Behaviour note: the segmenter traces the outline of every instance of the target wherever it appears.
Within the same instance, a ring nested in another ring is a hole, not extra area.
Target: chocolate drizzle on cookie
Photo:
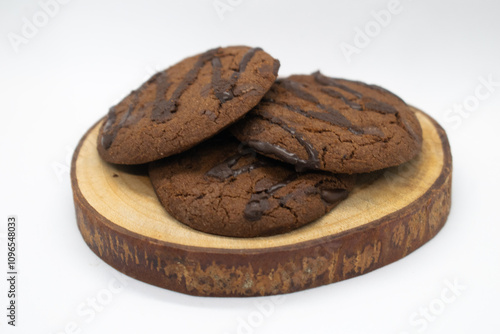
[[[165,98],[166,93],[172,84],[168,80],[166,72],[160,72],[158,76],[156,76],[156,94],[155,99],[153,103],[152,115],[160,115],[166,111],[170,106],[164,98]]]
[[[246,220],[252,221],[256,221],[261,219],[263,214],[270,208],[269,200],[272,195],[280,189],[286,186],[290,183],[297,179],[299,174],[295,173],[286,178],[286,179],[267,188],[252,194],[250,200],[247,204],[244,211],[244,216]]]
[[[217,55],[218,49],[212,49],[202,54],[198,59],[191,70],[188,72],[172,94],[172,95],[167,101],[156,98],[151,117],[153,121],[161,123],[167,121],[177,110],[180,98],[187,88],[195,82],[201,70],[206,63],[211,62],[212,68],[212,79],[211,84],[213,88],[214,94],[219,100],[221,104],[231,100],[235,97],[233,90],[241,74],[245,71],[247,66],[257,51],[263,50],[259,48],[252,48],[243,56],[240,62],[238,71],[234,71],[228,80],[222,79],[222,65],[221,60]],[[171,84],[164,82],[158,84],[157,90],[163,99],[167,90]]]
[[[150,117],[153,122],[158,123],[164,123],[171,119],[172,115],[176,113],[180,102],[181,97],[188,88],[195,83],[198,78],[200,72],[205,65],[210,62],[212,67],[212,78],[208,87],[222,104],[233,99],[239,93],[235,93],[234,90],[242,73],[244,72],[254,56],[262,48],[251,48],[243,55],[239,63],[237,71],[233,71],[228,80],[223,79],[223,70],[220,56],[222,48],[216,48],[207,51],[199,56],[190,70],[186,73],[182,79],[172,92],[170,98],[166,99],[166,95],[172,87],[173,83],[168,75],[168,70],[159,72],[154,75],[134,93],[133,100],[129,105],[127,110],[119,121],[117,118],[118,113],[116,109],[119,105],[112,107],[109,112],[103,131],[101,142],[106,151],[110,148],[120,129],[126,125],[132,125],[127,120],[133,111],[137,113],[138,93],[151,85],[155,85],[156,92],[154,100],[149,103],[143,104],[141,111],[146,107],[152,105]],[[214,121],[218,117],[211,111],[207,111],[210,120]],[[279,62],[273,61],[273,71],[276,71],[279,66]],[[134,119],[139,120],[136,116]]]
[[[238,162],[242,157],[250,155],[254,155],[255,151],[249,148],[239,150],[238,154],[232,156],[227,159],[222,163],[215,166],[208,171],[205,175],[211,177],[213,177],[221,181],[223,181],[231,177],[236,177],[241,174],[250,172],[257,168],[263,167],[268,165],[267,161],[263,160],[256,159],[251,163],[241,167],[237,169],[232,169]]]
[[[109,149],[116,136],[117,132],[117,127],[113,127],[113,126],[116,121],[117,116],[115,107],[112,107],[109,112],[105,123],[103,128],[103,132],[101,140],[101,143],[105,149]]]
[[[169,99],[160,103],[155,103],[155,106],[151,115],[152,120],[159,123],[167,121],[171,116],[172,114],[176,112],[179,104],[179,100],[181,96],[187,88],[195,82],[201,69],[202,69],[205,64],[213,59],[218,49],[212,49],[202,54],[201,54],[191,70],[185,75],[183,79],[176,88]],[[157,89],[163,88],[160,85]]]
[[[298,171],[311,170],[322,170],[347,173],[365,172],[396,165],[411,158],[422,144],[418,123],[409,107],[389,92],[374,86],[355,81],[327,77],[318,72],[308,75],[296,75],[276,80],[270,90],[244,121],[231,129],[236,136],[260,153],[280,160],[295,165]],[[402,155],[397,148],[403,142],[406,147]]]
[[[255,150],[250,147],[244,145],[240,145],[237,153],[224,160],[222,163],[218,164],[205,173],[205,177],[211,177],[225,183],[228,179],[237,177],[242,174],[249,173],[258,168],[265,167],[277,167],[282,164],[280,162],[256,154]],[[269,202],[270,198],[280,189],[286,186],[300,177],[303,173],[295,171],[290,173],[284,180],[262,188],[256,187],[256,191],[252,195],[245,207],[244,214],[245,219],[249,221],[256,221],[261,219],[263,215],[271,206]],[[321,186],[322,182],[315,185],[315,190],[310,194],[319,194],[322,200],[329,205],[336,204],[347,197],[348,191],[344,189],[323,189]],[[280,205],[284,206],[291,195],[278,198]],[[242,158],[246,158],[249,163],[235,169]],[[280,150],[281,148],[277,146],[272,148],[274,150]],[[303,160],[303,164],[308,164],[309,162]],[[285,151],[283,154],[291,154]],[[278,119],[273,121],[280,122]]]
[[[317,97],[306,91],[302,83],[289,79],[276,80],[276,84],[299,99],[310,102],[323,111],[309,110],[281,101],[277,101],[269,97],[265,97],[262,101],[263,104],[267,103],[275,104],[306,117],[316,119],[346,129],[356,135],[362,135],[364,134],[384,137],[384,132],[373,126],[366,128],[362,128],[354,124],[339,111],[329,106],[322,104]],[[324,87],[319,90],[328,96],[342,100],[348,107],[357,110],[367,110],[383,114],[393,114],[397,119],[403,128],[407,130],[413,138],[418,138],[415,132],[401,116],[397,109],[390,105],[370,97],[364,97],[362,93],[355,90],[341,83],[339,79],[331,78],[322,75],[319,71],[312,74],[314,81]],[[288,132],[299,141],[302,146],[306,149],[308,156],[307,160],[300,159],[296,154],[289,152],[280,146],[269,143],[253,140],[248,143],[257,150],[265,154],[271,154],[286,162],[296,165],[299,171],[307,169],[319,169],[319,159],[312,145],[307,143],[304,135],[298,134],[296,130],[287,126],[283,120],[273,117],[269,115],[265,116],[261,108],[257,107],[257,115],[264,118],[274,124],[278,125]],[[338,90],[344,91],[356,97],[359,101],[354,101],[349,99]],[[372,88],[369,84],[357,83]]]
[[[324,88],[320,91],[333,97],[339,97],[352,108],[358,110],[363,110],[375,112],[382,114],[394,114],[399,124],[413,139],[420,140],[420,139],[416,132],[408,123],[397,109],[390,105],[372,98],[367,98],[363,96],[363,94],[341,83],[339,79],[332,78],[325,76],[318,71],[312,74],[316,82],[324,86],[328,86],[338,88],[355,96],[362,101],[362,105],[351,101],[342,96],[336,96],[339,92],[326,88]],[[353,81],[353,83],[372,89],[384,94],[389,94],[403,103],[405,102],[397,96],[383,88],[375,85],[371,85],[357,81]]]
[[[312,75],[316,82],[324,86],[332,86],[343,90],[355,96],[360,99],[364,96],[359,92],[348,87],[342,84],[336,79],[325,76],[318,71],[312,74]]]
[[[130,94],[109,110],[101,126],[97,143],[100,156],[107,162],[119,164],[143,164],[179,153],[190,148],[215,135],[239,119],[256,105],[270,88],[276,79],[279,62],[261,49],[244,46],[230,46],[225,48],[219,47],[185,59],[163,71],[154,74],[135,91]]]
[[[365,98],[363,94],[341,83],[339,79],[331,78],[325,76],[318,71],[312,74],[316,82],[324,86],[335,87],[351,94],[362,100],[363,105],[357,103],[349,100],[339,92],[328,87],[321,89],[322,92],[334,98],[339,98],[352,108],[358,110],[367,110],[377,112],[383,114],[397,114],[398,112],[394,107],[386,103],[377,100],[373,98]],[[373,85],[369,85],[355,80],[354,83],[364,86],[370,89],[375,89]],[[390,92],[386,91],[384,92],[388,93]]]
[[[354,176],[321,172],[297,172],[289,164],[257,154],[254,149],[239,142],[227,132],[222,132],[204,143],[175,157],[160,160],[149,164],[149,175],[153,186],[162,204],[169,213],[180,222],[203,232],[232,237],[259,237],[288,232],[316,220],[335,207],[355,185]]]
[[[261,51],[261,48],[252,48],[243,56],[239,64],[239,69],[231,74],[230,79],[226,81],[227,80],[222,79],[221,73],[222,65],[219,57],[214,57],[212,60],[213,73],[212,78],[212,86],[214,91],[214,95],[218,98],[221,104],[233,99],[234,98],[234,94],[233,90],[241,74],[245,71],[248,64],[253,57],[257,51]]]
[[[371,111],[377,112],[383,114],[397,114],[398,112],[395,108],[388,104],[374,99],[368,99],[364,104],[365,108]]]
[[[330,204],[336,204],[348,197],[349,192],[345,189],[321,189],[320,191],[320,195],[322,199],[326,202]]]
[[[101,140],[101,143],[105,149],[109,149],[115,139],[117,135],[119,130],[123,127],[131,124],[126,124],[137,103],[138,99],[138,90],[131,93],[132,99],[131,103],[129,105],[127,110],[121,118],[118,124],[116,124],[117,118],[116,107],[112,107],[109,112],[108,116],[103,128],[103,132]]]
[[[337,98],[341,99],[344,103],[353,109],[358,110],[362,110],[362,106],[361,105],[346,98],[344,95],[337,91],[330,88],[322,88],[321,91],[325,94],[329,95],[330,97]]]
[[[245,208],[244,213],[244,217],[249,221],[256,221],[260,220],[265,212],[271,208],[271,204],[269,202],[270,198],[280,189],[284,188],[292,182],[298,179],[301,174],[299,173],[293,173],[285,179],[266,188],[258,191],[252,194],[250,199]],[[318,194],[324,202],[331,206],[331,205],[335,206],[343,200],[347,198],[349,191],[346,189],[336,189],[320,188],[317,184],[311,193],[310,191],[309,194]],[[285,206],[287,200],[290,196],[290,194],[283,197],[277,198],[281,206]]]
[[[277,103],[294,112],[301,114],[307,117],[314,118],[341,127],[346,128],[353,133],[358,134],[363,131],[357,127],[352,125],[352,124],[343,114],[329,106],[326,106],[320,103],[318,99],[314,96],[302,89],[302,84],[288,79],[283,79],[277,83],[300,99],[314,103],[320,109],[324,110],[324,112],[319,112],[311,110],[303,110],[297,107],[289,105],[285,103]]]
[[[279,126],[293,136],[304,148],[309,158],[306,160],[299,158],[296,154],[289,152],[285,149],[277,145],[265,142],[253,140],[247,142],[247,145],[265,154],[271,154],[288,163],[295,165],[296,170],[300,172],[309,169],[318,169],[320,165],[319,156],[317,151],[310,142],[307,141],[301,133],[297,132],[294,128],[289,126],[281,119],[261,110],[258,115],[271,123]]]

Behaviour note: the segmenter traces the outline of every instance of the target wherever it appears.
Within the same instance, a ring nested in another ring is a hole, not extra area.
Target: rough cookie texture
[[[98,151],[102,158],[108,162],[122,164],[139,164],[149,162],[181,152],[212,136],[240,118],[257,104],[275,81],[280,63],[261,49],[238,46],[237,47],[217,48],[186,59],[164,71],[157,73],[139,88],[133,91],[124,99],[110,110],[101,127],[98,139]]]
[[[363,173],[398,165],[411,159],[420,151],[422,143],[422,131],[417,118],[406,103],[394,94],[380,87],[356,81],[331,78],[317,72],[310,75],[295,75],[282,79],[278,79],[262,100],[246,117],[231,128],[232,133],[240,140],[246,143],[260,153],[295,165],[298,170],[317,169],[339,173]]]
[[[347,197],[349,190],[354,186],[354,177],[349,175],[338,175],[322,172],[299,173],[290,165],[256,154],[254,150],[243,145],[233,138],[224,134],[220,135],[182,154],[151,163],[149,170],[153,186],[162,204],[171,215],[179,221],[197,230],[214,234],[237,237],[251,237],[264,236],[287,232],[320,218]]]

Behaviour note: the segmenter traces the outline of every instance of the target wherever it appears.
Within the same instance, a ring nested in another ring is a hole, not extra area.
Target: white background
[[[399,10],[385,26],[373,24],[373,13],[387,8],[389,1],[320,1],[220,0],[231,7],[219,16],[212,0],[194,1],[119,1],[75,0],[59,5],[57,12],[44,23],[43,6],[37,1],[0,1],[0,206],[0,267],[5,274],[6,251],[5,238],[7,215],[16,214],[19,219],[19,295],[18,328],[6,326],[6,281],[0,273],[0,333],[133,333],[137,332],[184,333],[443,333],[495,332],[498,328],[500,290],[499,201],[500,65],[500,6],[498,1],[431,0],[400,0]],[[94,297],[110,296],[109,284],[120,287],[114,277],[122,277],[90,251],[77,230],[68,171],[70,157],[80,137],[119,100],[157,70],[163,69],[184,58],[214,47],[238,44],[259,46],[281,61],[280,74],[309,73],[318,69],[327,75],[361,80],[382,85],[436,118],[448,130],[454,161],[452,210],[445,228],[425,246],[396,263],[354,279],[284,296],[279,302],[268,298],[206,298],[187,296],[126,278],[120,291],[112,293],[105,306],[92,317],[88,304]],[[358,48],[357,53],[345,58],[340,46],[348,44]],[[370,28],[370,42],[360,43],[358,29]],[[452,295],[445,284],[460,284],[460,291]],[[27,22],[39,24],[37,31],[26,31]],[[443,291],[454,301],[444,304],[441,295]],[[483,80],[493,80],[497,86],[484,87]],[[467,105],[462,115],[452,108]],[[26,38],[17,46],[12,37]],[[430,307],[428,320],[420,314]],[[268,305],[266,313],[258,303]],[[474,97],[478,88],[481,98]]]

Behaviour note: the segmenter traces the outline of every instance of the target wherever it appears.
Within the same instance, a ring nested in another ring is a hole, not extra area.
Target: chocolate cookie
[[[244,146],[233,138],[222,134],[190,150],[179,155],[151,163],[149,169],[151,181],[160,201],[169,213],[179,221],[195,229],[213,234],[236,237],[251,237],[264,236],[287,232],[302,226],[319,218],[328,212],[347,196],[354,183],[354,177],[350,175],[338,175],[322,172],[299,173],[290,165],[256,154],[254,150]]]
[[[237,47],[217,48],[186,59],[162,72],[157,73],[139,88],[133,91],[124,99],[110,110],[101,127],[98,139],[98,150],[102,158],[109,162],[121,164],[139,164],[149,162],[181,152],[212,136],[240,118],[257,104],[275,81],[280,63],[261,49],[238,46]]]
[[[278,79],[263,99],[246,117],[231,128],[232,133],[240,140],[246,143],[260,153],[295,165],[298,170],[317,169],[339,173],[355,173],[368,172],[401,164],[411,159],[420,151],[422,143],[422,131],[418,120],[407,104],[394,94],[380,87],[356,81],[331,78],[317,72],[310,75],[296,75],[283,79]]]

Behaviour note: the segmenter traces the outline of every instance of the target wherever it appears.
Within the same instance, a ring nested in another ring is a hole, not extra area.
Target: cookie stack
[[[385,89],[357,81],[331,78],[317,72],[310,75],[294,75],[287,78],[278,78],[279,62],[261,49],[237,46],[213,49],[186,59],[155,75],[110,110],[100,129],[97,146],[101,159],[114,164],[149,164],[149,174],[158,198],[169,214],[190,227],[207,233],[235,237],[259,237],[288,232],[320,218],[344,200],[355,184],[356,173],[367,173],[402,164],[417,155],[422,146],[422,131],[415,115],[404,101]]]

